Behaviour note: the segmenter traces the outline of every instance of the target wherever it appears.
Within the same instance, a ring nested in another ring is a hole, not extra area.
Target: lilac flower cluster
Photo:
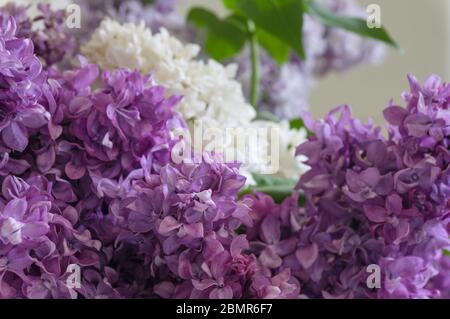
[[[450,246],[449,233],[450,211],[448,189],[450,150],[450,85],[442,84],[437,76],[430,76],[422,88],[413,76],[409,76],[411,90],[403,95],[407,105],[406,109],[392,104],[383,112],[389,125],[389,139],[382,138],[379,130],[352,118],[348,106],[337,107],[322,121],[306,120],[307,126],[316,134],[311,140],[299,146],[297,152],[307,156],[311,170],[301,178],[297,188],[304,192],[306,199],[305,213],[295,222],[304,225],[298,233],[299,245],[306,245],[297,252],[297,274],[309,289],[304,292],[311,296],[347,297],[414,298],[448,296],[448,273],[442,252]],[[366,267],[372,264],[380,265],[383,274],[382,289],[371,292],[366,285]]]
[[[185,125],[173,108],[180,98],[176,97],[166,98],[164,88],[154,85],[151,78],[130,70],[122,69],[103,73],[100,88],[93,90],[91,86],[98,78],[99,70],[82,59],[79,68],[62,72],[51,68],[45,69],[35,54],[33,43],[29,38],[20,37],[15,19],[11,15],[5,20],[1,20],[0,49],[2,63],[0,69],[1,90],[0,129],[0,182],[1,186],[0,211],[0,297],[53,298],[67,298],[79,295],[86,297],[91,296],[94,282],[100,276],[95,296],[106,293],[106,284],[114,272],[103,260],[108,252],[103,249],[104,244],[96,238],[97,230],[89,228],[93,221],[85,218],[93,211],[99,214],[104,209],[103,202],[97,195],[100,188],[96,182],[103,179],[119,182],[131,180],[133,173],[145,158],[147,172],[155,173],[168,163],[172,139],[170,128]],[[86,275],[80,289],[66,284],[68,265],[80,266]]]
[[[278,287],[276,296],[287,297],[292,290],[300,298],[449,298],[450,284],[449,278],[450,216],[449,176],[450,172],[450,85],[442,83],[437,76],[429,77],[422,88],[413,76],[409,76],[411,91],[402,95],[407,104],[406,108],[391,104],[383,112],[389,125],[389,138],[384,138],[380,129],[352,118],[349,106],[340,106],[331,111],[324,120],[314,121],[305,113],[305,123],[314,134],[308,141],[298,147],[297,153],[307,156],[311,169],[301,177],[295,193],[281,204],[275,204],[270,196],[259,194],[247,198],[251,203],[254,227],[245,230],[251,249],[261,267],[274,274],[289,274],[291,286]],[[379,287],[371,277],[373,266],[380,268]],[[298,207],[299,194],[304,195],[305,207]]]
[[[47,123],[49,115],[43,106],[37,103],[42,94],[42,90],[45,80],[42,70],[42,66],[39,60],[34,54],[33,42],[28,39],[20,39],[15,37],[17,26],[15,21],[12,17],[5,19],[0,19],[1,28],[0,33],[1,40],[0,45],[0,57],[2,62],[0,72],[0,81],[1,85],[0,92],[1,107],[0,114],[0,126],[2,139],[6,147],[16,151],[23,151],[26,147],[28,143],[28,130],[38,129]]]
[[[0,271],[1,275],[0,298],[7,298],[74,298],[78,294],[67,282],[67,278],[70,273],[65,272],[69,265],[73,264],[83,268],[96,265],[99,261],[98,251],[101,246],[100,242],[91,238],[91,233],[82,226],[78,226],[78,213],[76,208],[69,204],[74,202],[67,192],[70,187],[67,182],[61,180],[51,181],[44,176],[34,173],[26,180],[10,175],[2,179],[2,196],[0,200],[1,215],[0,222]]]
[[[76,47],[75,39],[65,25],[66,14],[64,10],[52,11],[49,4],[38,4],[37,7],[39,14],[35,17],[31,19],[27,13],[28,7],[24,6],[18,6],[13,3],[9,3],[1,8],[0,16],[0,20],[7,21],[9,17],[14,17],[18,29],[16,33],[18,37],[30,38],[34,44],[35,54],[39,57],[49,66],[61,62],[67,57],[71,57],[75,51]],[[31,27],[42,23],[42,26],[35,28]]]
[[[178,141],[170,129],[187,126],[173,108],[182,97],[166,97],[164,88],[153,83],[151,76],[127,69],[105,71],[100,78],[98,68],[80,57],[79,67],[62,72],[55,68],[43,66],[37,57],[31,39],[20,36],[15,19],[10,16],[4,24],[0,38],[2,56],[7,63],[2,64],[0,147],[1,154],[0,169],[0,298],[293,298],[299,294],[300,286],[289,270],[277,271],[273,262],[262,263],[257,260],[253,244],[265,245],[270,259],[271,249],[282,250],[283,243],[273,234],[266,233],[265,242],[251,244],[243,232],[252,230],[259,217],[252,215],[252,198],[238,199],[238,193],[245,183],[245,178],[239,174],[239,164],[223,164],[219,154],[205,154],[201,163],[174,163],[169,155]],[[81,283],[69,285],[70,270],[79,266]],[[260,226],[269,229],[272,219]]]
[[[2,62],[0,70],[1,77],[0,142],[0,182],[1,186],[0,209],[0,297],[5,298],[21,297],[32,298],[71,298],[77,293],[65,283],[68,265],[75,264],[81,267],[87,267],[98,263],[98,256],[95,252],[100,248],[101,244],[92,238],[88,229],[78,223],[79,214],[75,206],[76,196],[71,184],[53,165],[56,155],[49,146],[56,142],[51,136],[51,112],[42,102],[51,96],[46,74],[39,60],[34,54],[33,42],[29,39],[17,37],[17,26],[13,17],[3,20],[0,37]]]
[[[107,265],[115,269],[114,289],[121,292],[121,296],[134,297],[193,298],[238,298],[243,295],[242,282],[247,279],[246,273],[251,271],[252,263],[241,254],[246,245],[245,237],[235,235],[235,231],[242,223],[251,226],[249,208],[245,203],[236,201],[236,193],[245,182],[245,178],[239,175],[236,167],[218,164],[214,157],[206,156],[201,164],[176,164],[172,163],[161,168],[160,172],[154,174],[147,156],[141,159],[141,168],[132,171],[125,180],[117,181],[93,175],[93,185],[101,204],[88,211],[87,218],[102,242]],[[107,207],[107,211],[102,211],[100,207]]]

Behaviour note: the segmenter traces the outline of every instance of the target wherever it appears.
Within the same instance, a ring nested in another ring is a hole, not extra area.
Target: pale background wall
[[[321,81],[313,92],[312,97],[312,110],[316,117],[322,116],[333,106],[345,103],[351,104],[356,114],[362,119],[372,117],[378,122],[382,121],[381,112],[390,98],[400,102],[400,93],[408,88],[406,77],[407,73],[413,73],[421,80],[431,73],[435,73],[450,81],[450,0],[358,0],[365,6],[372,3],[380,5],[382,22],[405,51],[404,55],[389,49],[389,55],[385,62],[379,67],[363,66],[341,75],[334,74]],[[192,4],[199,4],[221,10],[220,0],[182,0],[180,7],[181,13]]]

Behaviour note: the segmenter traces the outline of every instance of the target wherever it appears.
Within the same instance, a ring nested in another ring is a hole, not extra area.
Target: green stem
[[[252,73],[250,93],[250,100],[255,109],[257,109],[257,106],[259,95],[260,67],[259,43],[257,38],[255,26],[252,20],[247,21],[250,40],[251,59],[252,67]]]

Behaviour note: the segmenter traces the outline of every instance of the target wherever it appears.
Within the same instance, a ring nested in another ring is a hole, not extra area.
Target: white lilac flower
[[[268,129],[273,128],[279,131],[279,141],[278,139],[279,146],[278,159],[279,167],[278,172],[274,175],[284,178],[295,178],[309,169],[303,162],[306,158],[302,156],[296,157],[295,152],[296,144],[305,142],[307,139],[307,131],[304,129],[291,129],[289,121],[284,120],[279,123],[258,120],[252,123],[255,128],[266,128]],[[270,148],[273,141],[269,136],[267,146],[265,147]]]

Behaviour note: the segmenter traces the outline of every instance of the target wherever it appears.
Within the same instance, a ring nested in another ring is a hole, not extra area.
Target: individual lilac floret
[[[448,173],[450,162],[448,147],[450,139],[448,103],[450,96],[450,86],[442,83],[438,77],[430,76],[422,88],[413,76],[409,76],[411,91],[403,94],[407,105],[406,109],[392,104],[383,112],[389,124],[389,139],[382,137],[378,130],[352,119],[348,107],[340,107],[329,113],[325,120],[315,122],[306,117],[306,125],[316,134],[298,148],[298,153],[307,156],[311,170],[300,178],[298,189],[304,192],[306,199],[305,215],[300,218],[302,226],[298,236],[301,243],[306,240],[312,244],[296,252],[299,265],[292,259],[291,267],[307,288],[303,292],[310,296],[337,297],[429,298],[446,296],[445,285],[448,275],[441,263],[443,251],[450,246],[449,236]],[[372,291],[366,287],[366,267],[371,264],[379,265],[383,274],[382,287],[377,291]]]

